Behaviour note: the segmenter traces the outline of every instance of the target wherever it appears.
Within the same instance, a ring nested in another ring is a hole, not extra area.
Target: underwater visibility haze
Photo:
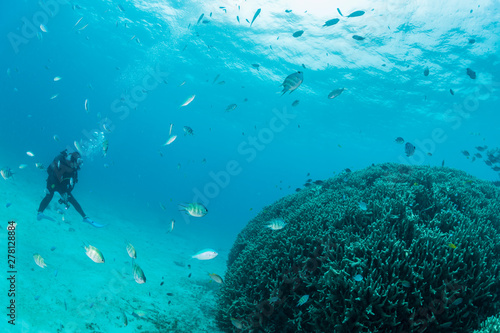
[[[491,331],[498,324],[500,256],[500,58],[500,3],[494,0],[328,1],[228,1],[124,0],[120,1],[26,0],[3,5],[0,23],[1,94],[0,147],[0,238],[2,282],[2,332],[458,332]]]

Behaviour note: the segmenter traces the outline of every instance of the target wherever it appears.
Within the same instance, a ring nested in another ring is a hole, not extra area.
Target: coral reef
[[[500,333],[500,318],[497,314],[497,316],[490,317],[482,323],[479,329],[474,331],[473,333]]]
[[[225,332],[467,332],[479,327],[480,323],[500,311],[500,189],[489,182],[480,180],[460,171],[444,167],[411,166],[387,163],[351,173],[347,172],[283,198],[259,213],[238,236],[228,257],[228,268],[218,302],[217,317],[218,327]],[[287,225],[279,231],[266,228],[269,220],[283,218]]]

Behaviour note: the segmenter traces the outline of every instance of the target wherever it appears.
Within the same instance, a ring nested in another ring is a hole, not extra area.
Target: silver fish
[[[173,219],[172,218],[171,223],[170,230],[167,231],[167,233],[169,233],[173,231],[175,223],[175,220]]]
[[[288,75],[282,84],[281,86],[283,86],[282,95],[288,91],[292,92],[295,90],[302,84],[303,80],[303,72],[299,71],[298,72]]]

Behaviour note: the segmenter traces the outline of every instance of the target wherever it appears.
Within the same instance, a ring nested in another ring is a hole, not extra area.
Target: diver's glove
[[[97,228],[101,228],[105,226],[106,225],[103,225],[99,224],[92,220],[87,216],[86,215],[83,219],[83,222],[88,223]]]

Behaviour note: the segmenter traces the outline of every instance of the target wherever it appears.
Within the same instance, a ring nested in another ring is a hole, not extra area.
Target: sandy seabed
[[[56,195],[45,213],[54,218],[56,222],[47,220],[37,221],[36,210],[44,194],[40,184],[27,183],[15,178],[7,180],[0,179],[0,214],[1,218],[0,239],[0,249],[4,253],[1,265],[2,276],[9,271],[7,264],[8,238],[7,221],[15,221],[15,297],[16,313],[15,326],[8,323],[7,308],[12,297],[8,297],[10,282],[4,278],[0,284],[3,313],[0,325],[0,332],[219,332],[215,323],[215,301],[220,285],[212,281],[208,273],[224,274],[227,252],[222,250],[214,260],[202,261],[190,258],[197,251],[205,248],[202,237],[193,235],[181,229],[168,233],[169,225],[159,228],[130,217],[132,213],[117,217],[109,207],[99,210],[100,202],[92,202],[92,196],[82,196],[75,188],[75,195],[86,211],[95,220],[108,226],[99,229],[85,223],[71,206],[63,215],[57,212],[59,206]],[[147,280],[144,285],[134,281],[132,261],[126,250],[127,242],[131,243],[137,251],[136,263],[143,269]],[[84,243],[92,245],[101,250],[106,263],[96,264],[85,254]],[[42,256],[47,266],[43,269],[35,263],[33,256],[36,252]],[[142,216],[141,212],[135,212],[132,216]]]

